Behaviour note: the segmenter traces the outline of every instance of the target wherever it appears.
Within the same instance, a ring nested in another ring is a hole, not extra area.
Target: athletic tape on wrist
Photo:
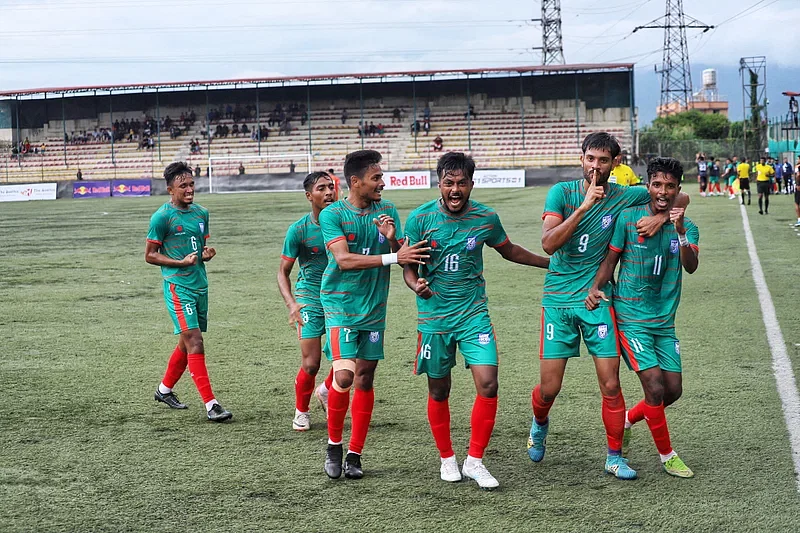
[[[390,253],[381,255],[382,263],[385,266],[394,264],[398,264],[398,260],[397,253]]]
[[[678,239],[680,246],[688,247],[689,243],[688,238],[684,235],[678,234]]]

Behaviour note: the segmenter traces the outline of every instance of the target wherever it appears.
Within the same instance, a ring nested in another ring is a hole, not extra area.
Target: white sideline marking
[[[785,341],[778,322],[774,306],[757,253],[745,206],[740,205],[744,229],[751,265],[754,282],[757,290],[768,342],[772,356],[772,365],[789,435],[798,491],[800,491],[800,395],[797,388],[791,362],[788,356]]]

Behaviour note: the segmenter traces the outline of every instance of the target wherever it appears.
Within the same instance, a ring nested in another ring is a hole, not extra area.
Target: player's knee
[[[360,373],[355,378],[355,384],[356,388],[365,391],[370,391],[373,387],[374,373]]]
[[[183,334],[183,338],[184,344],[186,348],[186,353],[191,354],[204,353],[204,344],[202,336],[199,330],[192,330]]]
[[[548,403],[553,402],[557,396],[560,392],[561,386],[561,381],[551,381],[549,382],[541,382],[539,389],[541,398],[543,402]]]
[[[600,379],[599,384],[601,392],[604,396],[615,397],[621,392],[619,379],[615,376],[611,377],[607,377]]]
[[[434,401],[439,402],[446,401],[449,397],[449,389],[445,387],[429,387],[429,395]]]
[[[309,361],[304,359],[302,366],[303,370],[309,375],[314,376],[318,373],[320,367],[319,362]]]
[[[665,407],[670,405],[676,402],[682,395],[682,384],[677,384],[671,386],[664,391],[664,397],[663,399]]]
[[[345,370],[337,370],[334,375],[334,380],[337,387],[343,391],[349,390],[353,383],[354,379],[354,375],[352,372]]]
[[[664,389],[663,385],[659,382],[655,381],[651,381],[646,384],[644,388],[645,400],[649,405],[657,405],[661,404],[664,400]]]

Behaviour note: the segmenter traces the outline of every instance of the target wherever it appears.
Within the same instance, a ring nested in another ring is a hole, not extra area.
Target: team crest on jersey
[[[202,222],[199,223],[199,228],[201,232],[204,232],[204,223]]]
[[[477,237],[468,237],[466,242],[466,246],[467,250],[474,250],[477,244]]]
[[[368,340],[372,343],[377,343],[380,339],[380,332],[376,331],[370,332]]]
[[[676,239],[671,239],[670,242],[670,253],[675,254],[677,254],[679,250],[679,241]]]
[[[490,334],[488,333],[479,333],[478,336],[478,340],[479,344],[484,345],[488,345],[491,341]]]
[[[608,215],[603,216],[601,222],[602,229],[606,229],[612,225],[613,221],[613,215],[608,214]]]
[[[600,324],[597,331],[599,339],[605,339],[608,335],[609,330],[608,329],[608,325],[606,324]]]
[[[385,237],[382,233],[378,232],[378,239],[380,244],[384,243],[386,239]]]
[[[674,346],[676,355],[680,355],[680,345],[679,341],[675,341]]]

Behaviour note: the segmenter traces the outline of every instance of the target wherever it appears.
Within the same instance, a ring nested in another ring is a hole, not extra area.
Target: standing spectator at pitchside
[[[194,170],[194,176],[196,177],[200,177],[201,175],[201,167],[198,165],[197,165]]]
[[[800,227],[800,190],[797,189],[796,184],[799,179],[800,181],[800,157],[798,157],[797,162],[795,169],[794,176],[794,198],[795,210],[797,217],[797,222],[795,223],[795,227]]]
[[[782,173],[784,180],[785,187],[784,194],[789,194],[792,190],[792,179],[794,170],[788,158],[784,158],[784,161],[782,165]]]
[[[289,168],[289,172],[293,174],[294,172],[295,174],[296,166],[293,161],[294,160],[290,160]]]
[[[238,168],[238,174],[240,175],[244,175],[245,173],[245,168],[242,162],[240,162],[240,164]]]
[[[705,159],[705,154],[699,153],[696,157],[696,161],[698,169],[698,182],[701,196],[706,196],[706,191],[708,180],[708,163]]]
[[[81,169],[79,167],[77,171],[76,178],[78,180],[83,180],[82,173]],[[799,219],[800,221],[800,218]]]

